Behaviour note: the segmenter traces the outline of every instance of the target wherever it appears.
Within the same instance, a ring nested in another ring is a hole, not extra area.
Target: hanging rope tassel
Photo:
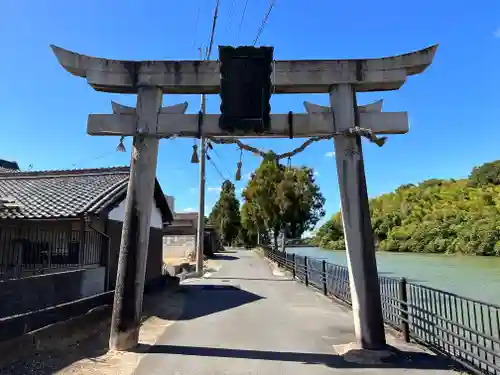
[[[126,137],[122,136],[121,135],[120,140],[118,146],[116,147],[116,151],[119,152],[126,152],[126,149],[123,142],[124,142],[124,138]]]
[[[193,147],[193,151],[191,159],[191,163],[195,164],[199,163],[199,159],[197,150],[197,146],[196,144],[191,147]]]
[[[241,176],[242,160],[243,150],[244,149],[240,148],[240,158],[237,164],[237,169],[235,179],[236,181],[240,181],[241,180]]]
[[[241,179],[241,173],[242,163],[240,160],[237,164],[237,169],[235,179],[236,181],[240,181]]]
[[[389,137],[376,137],[376,135],[372,141],[374,143],[380,147],[382,147],[385,143],[388,138]]]

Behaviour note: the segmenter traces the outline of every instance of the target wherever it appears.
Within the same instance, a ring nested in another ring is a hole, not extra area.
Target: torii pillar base
[[[139,335],[140,329],[138,326],[137,328],[133,328],[123,332],[119,332],[114,335],[110,336],[109,343],[109,349],[113,351],[124,351],[132,349],[138,346]]]
[[[397,355],[397,350],[394,348],[388,345],[386,347],[375,350],[365,349],[359,344],[354,342],[346,345],[334,345],[333,347],[334,351],[346,361],[363,365],[380,365],[386,363]]]

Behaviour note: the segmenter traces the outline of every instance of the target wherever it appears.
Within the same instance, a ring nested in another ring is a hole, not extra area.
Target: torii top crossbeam
[[[164,93],[177,94],[218,94],[220,89],[219,61],[136,61],[116,60],[92,57],[79,54],[52,45],[51,47],[61,65],[70,73],[87,79],[88,84],[98,91],[129,94],[135,94],[140,86],[155,86],[161,88]],[[390,57],[366,59],[320,60],[292,60],[276,61],[273,68],[272,81],[275,93],[328,93],[333,85],[346,83],[352,84],[357,92],[382,91],[399,89],[406,81],[407,76],[421,73],[431,64],[438,46],[436,45],[418,51]]]

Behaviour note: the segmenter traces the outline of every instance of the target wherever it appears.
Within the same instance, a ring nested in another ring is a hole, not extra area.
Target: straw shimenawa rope
[[[290,158],[303,151],[312,144],[319,141],[331,139],[338,135],[358,135],[366,138],[380,147],[383,146],[387,139],[387,137],[378,137],[371,131],[373,130],[357,127],[353,127],[344,132],[334,134],[327,136],[322,136],[312,137],[307,140],[300,146],[291,151],[276,155],[277,160],[288,158]],[[246,150],[262,157],[266,156],[267,152],[246,144],[237,139],[227,138],[222,138],[206,137],[212,142],[218,144],[235,144],[242,150]]]

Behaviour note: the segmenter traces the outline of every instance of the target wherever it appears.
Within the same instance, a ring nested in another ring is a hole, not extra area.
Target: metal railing
[[[475,374],[500,375],[500,306],[495,305],[459,296],[448,292],[408,282],[405,278],[379,277],[379,282],[384,321],[389,326],[399,331],[406,342],[415,341],[440,354],[450,357],[471,372]],[[350,306],[351,302],[348,271],[347,267],[333,264],[325,260],[265,249],[266,257],[292,273],[294,279],[298,280],[330,297]]]
[[[87,230],[82,244],[80,231],[65,231],[58,228],[41,228],[34,226],[24,227],[0,227],[0,280],[26,277],[49,272],[55,269],[65,269],[104,264],[108,238],[95,230]]]

